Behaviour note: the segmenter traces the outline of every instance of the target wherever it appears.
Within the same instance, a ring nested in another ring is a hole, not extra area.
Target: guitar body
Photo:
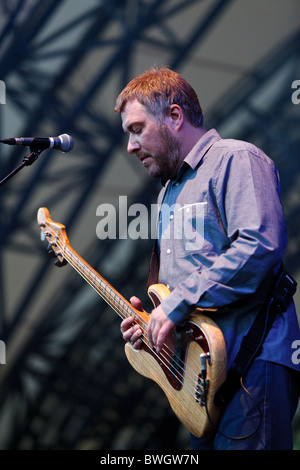
[[[185,427],[193,434],[199,438],[212,432],[212,428],[207,415],[207,410],[213,423],[217,424],[220,412],[213,402],[214,395],[226,378],[227,363],[225,343],[222,333],[218,327],[205,313],[209,314],[209,310],[196,309],[190,316],[186,325],[173,339],[173,355],[164,353],[154,354],[151,348],[145,344],[141,350],[135,350],[130,343],[126,343],[125,352],[128,360],[134,369],[142,375],[156,382],[164,392],[175,414]],[[171,293],[164,284],[156,284],[149,287],[148,293],[155,306]],[[207,409],[201,401],[204,400],[203,391],[203,384],[201,378],[201,353],[206,356],[207,369],[206,373],[207,389],[206,401]]]
[[[60,267],[68,263],[84,278],[121,318],[133,317],[143,330],[143,346],[141,350],[135,350],[128,342],[125,346],[125,352],[129,362],[138,373],[153,380],[161,387],[168,399],[171,407],[178,418],[188,430],[196,436],[201,437],[210,433],[212,429],[207,413],[214,424],[217,424],[220,411],[213,403],[214,395],[226,378],[226,348],[222,333],[218,327],[209,317],[209,313],[217,309],[196,309],[190,316],[184,328],[176,328],[164,344],[159,354],[151,347],[147,335],[147,324],[150,318],[147,312],[137,310],[82,258],[71,247],[63,225],[53,221],[47,208],[43,207],[38,210],[37,218],[41,231],[41,238],[48,241],[48,250],[51,255],[57,257],[56,265]],[[161,303],[170,293],[169,289],[163,284],[154,284],[148,289],[148,293],[155,307]]]

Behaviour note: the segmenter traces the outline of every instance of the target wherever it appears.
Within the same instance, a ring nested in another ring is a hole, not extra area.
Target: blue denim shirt
[[[177,324],[181,324],[196,306],[209,308],[218,307],[217,312],[210,315],[220,327],[226,342],[229,367],[237,352],[243,335],[248,329],[265,299],[268,287],[280,265],[286,248],[286,228],[280,196],[280,185],[278,172],[273,161],[252,144],[231,139],[222,139],[215,129],[210,129],[198,142],[187,156],[174,180],[169,180],[159,194],[158,203],[160,208],[158,234],[159,260],[159,276],[158,281],[167,285],[172,292],[162,303],[163,311]],[[293,342],[300,339],[299,326],[293,303],[286,313],[277,318],[265,341],[261,357],[299,369],[299,365],[292,363]]]

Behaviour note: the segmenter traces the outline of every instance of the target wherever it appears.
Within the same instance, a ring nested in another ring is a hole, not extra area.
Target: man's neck
[[[203,126],[197,128],[190,125],[188,125],[184,130],[183,128],[182,150],[182,159],[181,163],[183,162],[186,157],[192,149],[200,139],[207,131]]]

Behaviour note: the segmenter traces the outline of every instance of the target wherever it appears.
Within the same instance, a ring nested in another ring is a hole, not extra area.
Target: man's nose
[[[131,135],[128,140],[128,142],[127,149],[128,153],[133,154],[140,150],[141,147],[139,143],[135,137],[136,136],[131,137]]]

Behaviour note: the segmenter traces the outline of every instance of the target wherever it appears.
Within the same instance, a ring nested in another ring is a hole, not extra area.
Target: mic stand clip
[[[0,186],[1,186],[13,176],[17,173],[25,166],[29,166],[36,161],[39,156],[43,150],[34,150],[30,149],[31,151],[31,153],[24,157],[23,160],[22,164],[21,164],[9,174],[0,182]]]

